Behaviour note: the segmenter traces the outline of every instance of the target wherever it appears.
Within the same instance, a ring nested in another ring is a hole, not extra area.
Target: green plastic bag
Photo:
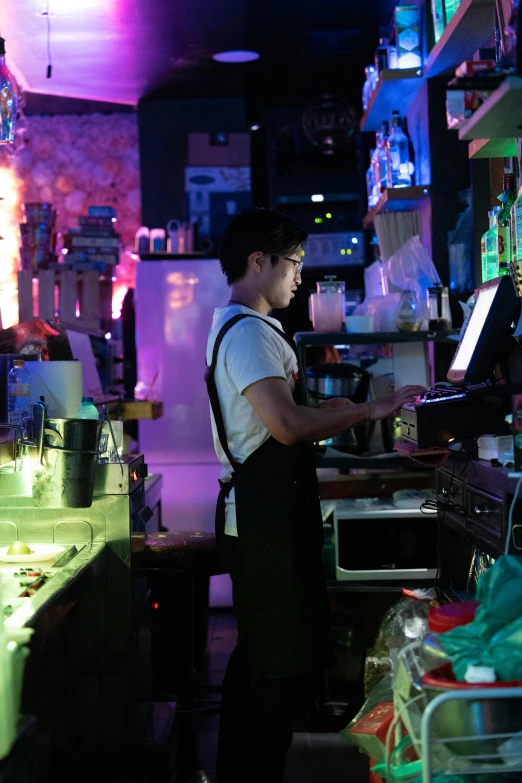
[[[480,603],[473,621],[466,625],[455,628],[442,635],[441,642],[451,661],[454,674],[457,680],[464,681],[468,665],[493,667],[498,680],[505,681],[522,679],[522,558],[511,555],[502,555],[493,566],[480,577],[477,589],[477,599]]]

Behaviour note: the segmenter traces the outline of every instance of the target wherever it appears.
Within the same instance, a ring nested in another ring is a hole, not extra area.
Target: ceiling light
[[[314,202],[323,202],[324,200],[324,195],[320,194],[315,194],[311,196],[311,201]]]
[[[232,50],[228,51],[222,52],[213,55],[213,59],[216,61],[226,63],[242,63],[256,60],[260,58],[260,54],[256,52],[244,50]]]

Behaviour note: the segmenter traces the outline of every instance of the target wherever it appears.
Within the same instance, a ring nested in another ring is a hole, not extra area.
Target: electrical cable
[[[47,28],[47,55],[48,61],[46,74],[46,78],[51,78],[52,74],[52,68],[51,45],[51,25],[50,0],[47,0],[46,6],[46,10],[43,14],[46,16]]]
[[[513,527],[513,516],[514,508],[516,504],[522,483],[522,473],[517,482],[512,502],[511,503],[508,516],[508,527],[506,537],[505,549],[504,554],[508,555],[509,551],[512,535]]]

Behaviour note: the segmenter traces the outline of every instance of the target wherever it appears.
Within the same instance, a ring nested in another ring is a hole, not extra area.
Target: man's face
[[[299,265],[301,264],[301,256],[300,252],[296,252],[285,257],[279,257],[274,267],[271,258],[267,257],[264,269],[266,287],[265,296],[273,309],[280,308],[286,308],[294,297],[298,286],[301,282],[301,278]]]

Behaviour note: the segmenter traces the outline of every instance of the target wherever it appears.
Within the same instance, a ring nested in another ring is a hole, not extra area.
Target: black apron
[[[216,534],[218,550],[224,554],[231,546],[238,555],[227,562],[234,589],[234,606],[237,618],[239,643],[247,649],[252,677],[288,677],[317,672],[331,663],[330,627],[322,557],[323,529],[313,448],[305,443],[287,447],[271,437],[241,464],[234,460],[229,449],[214,377],[219,348],[226,333],[239,321],[251,315],[239,314],[227,321],[216,338],[211,366],[207,368],[206,382],[220,443],[234,471],[230,482],[222,482],[216,509]],[[225,500],[234,486],[238,537],[225,536]],[[293,394],[296,404],[306,404],[306,388],[300,379]],[[279,334],[295,350],[295,344],[281,331],[264,319],[260,319]]]

